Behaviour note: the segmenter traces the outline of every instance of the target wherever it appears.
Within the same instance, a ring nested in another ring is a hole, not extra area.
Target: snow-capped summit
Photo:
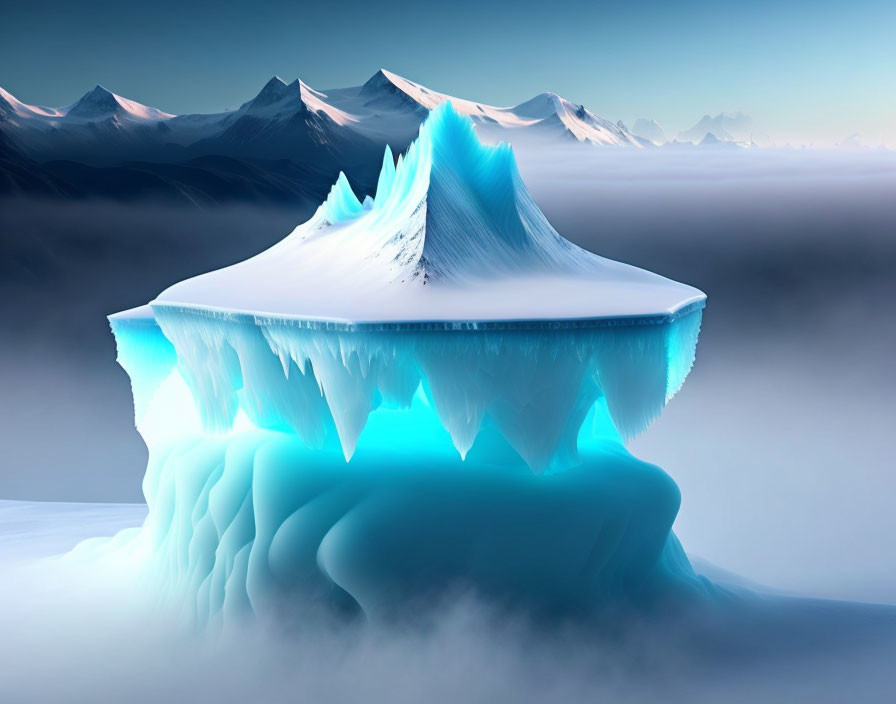
[[[0,115],[7,120],[24,119],[57,118],[63,114],[60,109],[51,108],[26,104],[22,102],[10,93],[2,88],[0,88]]]
[[[664,130],[660,124],[655,119],[637,118],[634,123],[631,132],[636,136],[647,140],[656,145],[662,145],[668,141]]]
[[[53,108],[26,104],[0,87],[0,113],[9,118],[18,118],[18,126],[24,129],[34,128],[41,129],[48,127],[63,128],[68,124],[81,125],[86,122],[115,117],[121,121],[138,123],[157,122],[171,119],[176,116],[120,96],[97,84],[73,104],[59,108]]]
[[[208,116],[181,116],[172,121],[174,131],[194,137],[180,141],[192,155],[226,155],[230,157],[279,160],[287,159],[313,165],[313,174],[319,169],[335,174],[342,162],[369,162],[381,147],[353,128],[357,118],[328,102],[327,95],[296,79],[287,84],[278,77],[271,78],[258,94],[234,111]],[[325,184],[316,184],[315,191]]]
[[[123,98],[107,90],[102,85],[97,85],[69,107],[63,109],[66,118],[76,118],[88,120],[105,118],[114,116],[139,121],[153,121],[170,119],[175,116],[157,109],[143,105],[137,102]]]
[[[288,84],[276,76],[267,82],[260,92],[253,98],[240,106],[234,115],[250,114],[262,117],[279,117],[285,114],[293,114],[305,109],[302,92],[303,84],[297,79]]]
[[[374,94],[383,90],[393,90],[397,88],[396,84],[392,79],[393,74],[380,67],[361,87],[362,93],[369,94]]]
[[[541,137],[560,136],[580,142],[602,145],[639,145],[628,131],[594,114],[583,105],[574,103],[552,92],[544,92],[511,108],[493,108],[489,111],[467,113],[475,120],[494,123],[502,127],[511,129],[522,127],[530,134]]]
[[[407,109],[425,115],[436,103],[429,99],[427,90],[384,69],[380,69],[361,86],[358,93],[363,102],[364,107],[374,109]]]
[[[694,126],[678,134],[678,140],[700,144],[710,132],[716,140],[724,142],[736,142],[748,144],[753,140],[754,127],[752,118],[744,113],[739,112],[734,114],[720,113],[714,116],[705,114]]]
[[[730,149],[739,149],[751,146],[749,142],[740,142],[720,139],[710,131],[699,143],[697,146],[703,148]]]
[[[240,109],[255,109],[264,108],[274,104],[283,102],[284,100],[299,99],[300,88],[298,79],[289,85],[276,75],[269,80],[258,94],[252,99],[243,104]]]
[[[236,112],[236,116],[247,114],[252,116],[272,119],[289,118],[298,113],[310,111],[320,114],[324,114],[337,124],[344,125],[354,121],[352,116],[327,103],[327,96],[297,79],[288,84],[275,75],[253,99],[243,104]]]
[[[432,110],[451,96],[436,92],[387,70],[381,68],[359,88],[359,95],[373,99],[386,95],[390,95],[398,98],[407,105],[416,106],[427,110]],[[466,103],[470,101],[460,101]]]
[[[100,117],[122,111],[122,106],[117,101],[113,94],[99,84],[88,92],[66,110],[67,115],[75,117]]]
[[[98,84],[72,104],[61,108],[48,108],[24,104],[7,92],[0,90],[0,127],[21,146],[21,150],[30,158],[38,162],[61,160],[93,165],[109,165],[132,160],[157,159],[165,154],[165,148],[176,139],[169,125],[175,116],[115,94]],[[112,181],[121,181],[118,177],[112,178],[70,165],[70,178],[76,192],[85,187],[89,193],[94,176],[101,190]],[[138,177],[129,181],[136,184],[141,181],[146,185],[145,178]]]
[[[532,118],[543,119],[559,112],[564,109],[563,101],[557,93],[549,92],[545,92],[539,94],[528,100],[515,106],[512,110],[514,114],[524,117]]]
[[[583,105],[574,103],[552,92],[541,93],[513,107],[499,107],[459,98],[432,90],[384,69],[380,69],[352,95],[349,89],[327,92],[338,106],[343,100],[349,113],[358,101],[363,109],[376,111],[376,117],[381,118],[384,111],[409,112],[420,118],[449,99],[457,112],[472,119],[481,135],[492,142],[504,140],[514,141],[514,136],[569,140],[600,145],[640,145],[628,131],[594,114]]]

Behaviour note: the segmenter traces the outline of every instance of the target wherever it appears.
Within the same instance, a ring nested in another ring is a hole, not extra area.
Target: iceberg
[[[359,199],[341,174],[318,212],[275,246],[243,262],[175,284],[144,307],[109,316],[121,364],[131,378],[136,424],[151,453],[143,487],[149,512],[138,538],[147,546],[154,583],[202,624],[249,614],[302,613],[321,604],[372,619],[407,611],[452,589],[472,589],[500,602],[548,612],[596,613],[613,606],[704,594],[708,585],[695,575],[671,529],[681,499],[676,483],[660,469],[632,457],[623,442],[646,428],[679,389],[693,364],[705,295],[695,288],[589,253],[561,237],[543,216],[520,178],[511,147],[480,145],[470,120],[445,103],[431,112],[409,150],[395,160],[387,147],[375,195]]]

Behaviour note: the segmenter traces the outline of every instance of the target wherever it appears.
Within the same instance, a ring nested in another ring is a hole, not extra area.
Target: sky
[[[756,2],[642,0],[636,3],[598,2],[594,0],[430,3],[396,0],[386,3],[352,0],[311,4],[289,0],[219,2],[168,0],[140,3],[100,0],[6,0],[0,23],[0,85],[26,102],[57,106],[71,103],[95,84],[172,113],[209,112],[235,107],[255,94],[270,76],[299,77],[318,89],[358,85],[381,66],[443,92],[495,104],[515,104],[543,91],[555,91],[613,120],[652,116],[673,131],[687,128],[706,113],[745,111],[775,140],[808,143],[839,141],[856,132],[870,142],[896,143],[896,72],[896,5],[891,0]]]

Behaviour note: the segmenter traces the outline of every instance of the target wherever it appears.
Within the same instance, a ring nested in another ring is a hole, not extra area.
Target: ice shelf
[[[622,437],[631,437],[646,428],[679,389],[693,362],[701,315],[696,309],[662,322],[597,324],[593,321],[563,321],[545,325],[494,323],[483,328],[390,328],[356,329],[312,327],[286,319],[165,306],[143,316],[112,317],[121,363],[131,375],[139,428],[150,398],[176,367],[191,395],[203,432],[230,433],[238,414],[258,428],[297,434],[310,448],[322,448],[326,442],[338,443],[349,460],[372,412],[382,406],[408,409],[419,388],[451,437],[460,457],[466,456],[487,420],[535,472],[575,464],[576,439],[586,413],[598,399],[604,398],[613,424]]]

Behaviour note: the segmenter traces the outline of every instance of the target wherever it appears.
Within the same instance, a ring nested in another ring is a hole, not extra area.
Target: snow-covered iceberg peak
[[[590,255],[559,236],[534,203],[520,177],[511,148],[505,143],[491,147],[479,143],[470,118],[460,116],[448,101],[437,107],[421,127],[419,137],[395,167],[391,150],[387,148],[372,207],[366,212],[342,173],[310,229],[303,227],[294,234],[325,229],[334,243],[357,228],[365,232],[367,240],[363,255],[374,266],[384,266],[383,279],[386,283],[452,281],[540,272],[586,272]]]
[[[180,283],[163,292],[152,304],[210,308],[223,311],[260,313],[309,320],[350,323],[436,321],[554,320],[657,316],[674,314],[705,299],[700,291],[633,267],[604,259],[565,240],[553,228],[533,200],[519,174],[512,150],[508,145],[486,146],[479,142],[470,119],[457,113],[448,101],[435,108],[420,129],[419,137],[396,163],[387,147],[375,197],[364,206],[342,173],[316,214],[274,247],[245,262]]]

